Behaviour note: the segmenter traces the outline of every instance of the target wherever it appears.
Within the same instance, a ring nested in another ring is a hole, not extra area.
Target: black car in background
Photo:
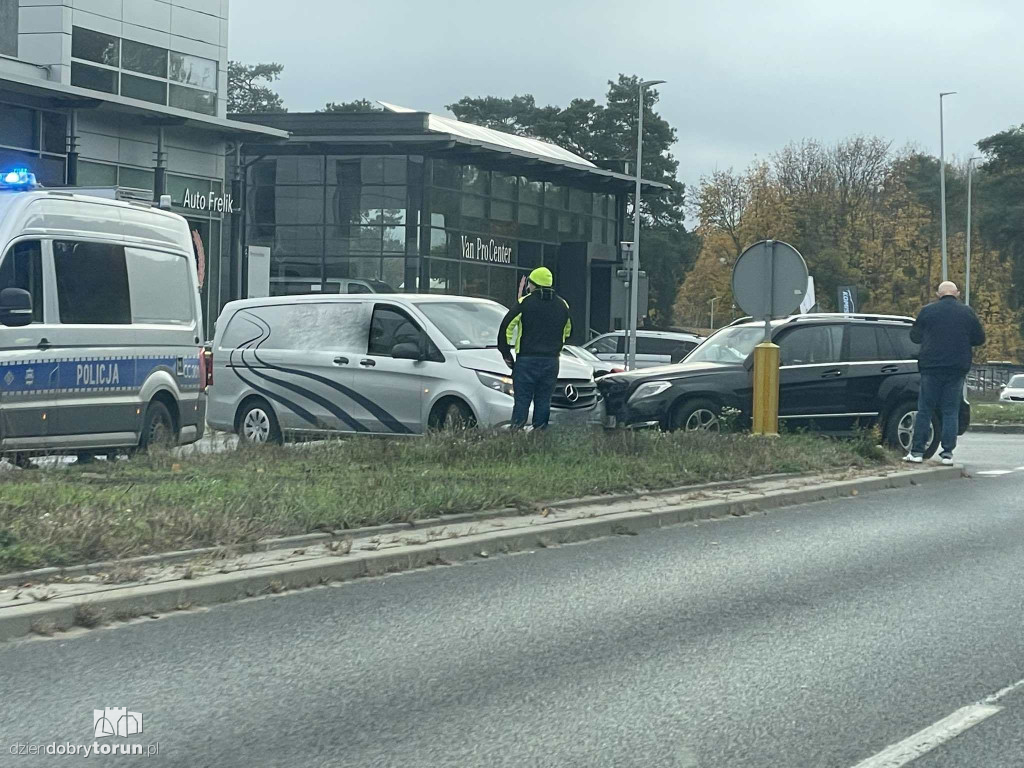
[[[807,429],[830,434],[846,434],[863,427],[879,425],[886,443],[909,451],[920,381],[916,357],[918,347],[909,339],[913,319],[894,316],[819,314],[798,316],[772,323],[772,341],[780,346],[780,426],[790,429]],[[723,408],[738,409],[740,422],[749,422],[752,409],[753,349],[766,336],[763,322],[741,321],[715,333],[688,355],[682,363],[601,377],[597,385],[606,402],[606,426],[659,427],[665,430],[720,430]],[[937,415],[932,415],[933,431],[925,456],[930,457],[938,450],[940,423]],[[964,400],[961,405],[960,432],[967,431],[971,406]]]

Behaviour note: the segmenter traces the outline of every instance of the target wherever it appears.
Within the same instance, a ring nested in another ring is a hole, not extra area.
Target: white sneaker
[[[923,463],[923,457],[917,456],[909,452],[903,459],[904,462],[911,463],[919,464]]]
[[[953,457],[951,453],[942,453],[940,456],[941,464],[948,466],[952,466],[954,463]]]

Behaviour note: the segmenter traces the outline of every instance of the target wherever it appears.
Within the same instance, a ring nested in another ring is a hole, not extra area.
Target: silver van
[[[412,435],[429,429],[465,425],[497,427],[509,424],[513,404],[511,376],[495,345],[498,327],[507,309],[494,301],[453,296],[417,294],[378,294],[366,296],[316,295],[250,299],[228,303],[218,321],[214,343],[208,421],[212,428],[234,432],[250,442],[280,441],[285,437],[337,432]],[[599,423],[603,409],[590,366],[563,356],[552,408],[551,423]]]
[[[38,452],[76,452],[84,456],[116,450],[197,441],[205,426],[205,371],[201,349],[203,328],[195,262],[188,225],[182,217],[144,205],[30,188],[22,190],[0,189],[0,453],[15,454],[19,461]]]

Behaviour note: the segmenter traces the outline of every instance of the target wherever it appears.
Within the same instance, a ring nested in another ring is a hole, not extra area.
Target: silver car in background
[[[326,433],[413,435],[432,429],[463,426],[501,427],[510,423],[513,401],[512,378],[495,345],[498,327],[507,310],[496,302],[465,297],[415,294],[315,295],[250,299],[228,303],[219,318],[212,351],[213,378],[208,419],[211,427],[239,434],[245,440],[258,443]],[[602,409],[591,367],[564,356],[552,405],[551,424],[601,423]]]
[[[638,369],[678,363],[705,339],[693,333],[669,331],[637,330],[637,351],[636,360]],[[624,369],[626,354],[626,331],[618,330],[595,337],[585,345],[585,349],[602,360]]]
[[[1007,384],[1000,390],[999,401],[1002,403],[1018,403],[1024,406],[1024,374],[1017,374],[1010,378]]]

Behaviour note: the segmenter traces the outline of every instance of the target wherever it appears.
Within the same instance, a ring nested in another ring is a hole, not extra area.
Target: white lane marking
[[[1024,466],[1020,466],[1020,467],[1015,468],[1015,471],[1024,471]]]
[[[900,768],[937,747],[951,740],[963,732],[999,712],[1003,708],[990,704],[980,703],[965,707],[908,738],[857,764],[854,768]]]
[[[976,475],[987,476],[999,476],[1013,473],[1013,470],[986,470],[984,471],[979,471],[975,473]]]
[[[1024,678],[1006,687],[984,699],[979,703],[990,705],[995,704],[1003,698],[1019,689],[1024,688]]]

